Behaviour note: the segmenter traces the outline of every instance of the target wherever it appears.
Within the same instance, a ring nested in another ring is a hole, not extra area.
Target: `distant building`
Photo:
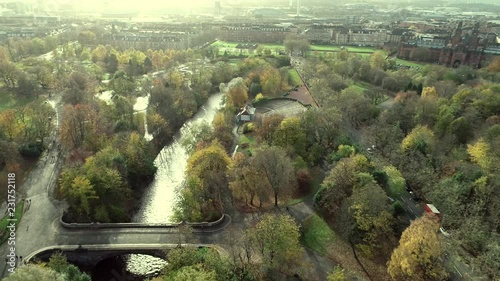
[[[345,45],[368,46],[382,46],[387,40],[388,35],[386,30],[366,29],[348,29],[350,30],[345,29],[340,31],[335,34],[335,42],[340,45]]]
[[[305,32],[305,34],[307,38],[311,43],[322,44],[331,44],[333,40],[333,28],[328,26],[315,24],[309,27]]]
[[[418,60],[439,63],[439,64],[454,67],[458,67],[462,65],[466,65],[478,68],[482,67],[482,63],[485,58],[485,50],[487,50],[488,43],[487,36],[482,36],[479,31],[479,24],[477,23],[469,32],[465,32],[462,21],[460,22],[454,32],[452,36],[447,38],[439,37],[435,40],[424,40],[421,38],[415,38],[407,40],[401,43],[398,50],[397,58],[412,60]]]
[[[248,42],[271,43],[282,43],[286,36],[291,33],[290,28],[285,27],[273,26],[243,26],[224,26],[220,29],[219,38],[224,41],[237,42]]]

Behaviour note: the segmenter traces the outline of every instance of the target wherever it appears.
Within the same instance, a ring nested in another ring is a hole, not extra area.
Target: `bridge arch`
[[[24,263],[27,263],[38,260],[45,261],[49,259],[54,253],[61,252],[65,255],[68,261],[83,266],[93,268],[102,261],[113,257],[131,254],[143,254],[152,256],[163,259],[166,259],[169,250],[182,246],[189,246],[201,248],[204,247],[216,249],[220,254],[222,250],[210,244],[136,244],[132,245],[122,244],[114,244],[112,245],[58,245],[44,248],[30,254],[25,258]]]

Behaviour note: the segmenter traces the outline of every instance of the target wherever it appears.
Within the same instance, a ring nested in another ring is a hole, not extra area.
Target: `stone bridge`
[[[208,247],[216,249],[221,255],[228,255],[223,249],[216,245],[224,242],[224,231],[233,219],[228,215],[223,215],[220,219],[214,222],[169,224],[114,223],[90,223],[86,224],[66,223],[60,220],[58,226],[56,245],[46,246],[27,255],[24,259],[25,263],[35,260],[47,260],[54,252],[63,252],[70,261],[81,265],[93,267],[106,258],[129,254],[145,254],[165,259],[165,254],[170,249],[183,245],[189,245],[197,247]],[[185,225],[189,225],[193,231],[187,235],[180,228]]]

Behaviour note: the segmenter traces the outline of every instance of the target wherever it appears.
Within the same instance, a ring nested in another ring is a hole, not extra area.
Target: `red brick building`
[[[433,62],[452,67],[457,67],[461,65],[466,65],[477,68],[482,67],[482,63],[485,58],[484,50],[488,42],[480,36],[478,22],[470,32],[464,32],[462,22],[460,22],[453,35],[449,39],[447,43],[417,40],[409,40],[405,41],[400,44],[397,56],[402,59],[426,61]]]

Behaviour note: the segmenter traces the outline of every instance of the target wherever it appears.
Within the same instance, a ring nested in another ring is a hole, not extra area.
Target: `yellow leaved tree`
[[[418,150],[422,153],[427,154],[433,151],[435,143],[434,133],[426,126],[419,125],[413,129],[403,140],[400,147],[404,150]]]
[[[438,238],[438,234],[439,224],[435,219],[428,215],[424,216],[415,220],[411,224],[403,233],[401,237],[399,246],[393,252],[390,260],[388,263],[388,272],[392,279],[400,281],[405,280],[420,281],[443,280],[447,279],[447,274],[439,258],[442,253],[440,242]]]
[[[473,144],[467,144],[467,151],[472,161],[477,164],[483,169],[487,171],[491,170],[493,168],[494,164],[490,145],[481,137],[478,141]]]

